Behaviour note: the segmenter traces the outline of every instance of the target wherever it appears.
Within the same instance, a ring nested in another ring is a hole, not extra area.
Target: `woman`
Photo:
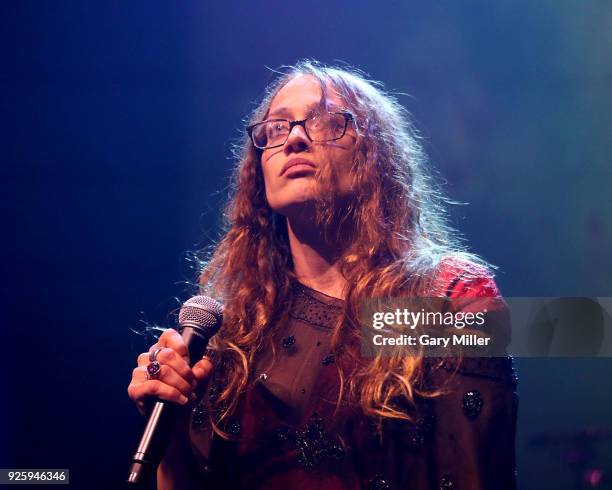
[[[203,267],[200,282],[204,292],[224,302],[224,323],[211,350],[190,369],[182,339],[173,329],[165,331],[149,353],[140,355],[128,392],[141,410],[151,395],[187,406],[158,473],[158,488],[222,488],[429,489],[514,489],[515,380],[510,358],[444,359],[400,355],[365,358],[360,355],[359,305],[365,298],[407,295],[461,298],[466,309],[487,307],[499,310],[499,293],[486,263],[462,249],[455,232],[445,224],[443,203],[427,176],[424,155],[404,109],[377,85],[355,72],[303,61],[278,78],[253,114],[239,154],[232,197],[227,208],[227,231]],[[153,352],[162,369],[153,380],[146,372]]]

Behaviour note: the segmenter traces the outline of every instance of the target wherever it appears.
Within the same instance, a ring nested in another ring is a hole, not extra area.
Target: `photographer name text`
[[[441,336],[439,337],[427,335],[411,335],[405,334],[390,337],[380,334],[375,334],[372,339],[375,346],[417,346],[442,347],[447,348],[450,346],[488,346],[491,339],[490,337],[484,337],[473,334],[464,334],[460,335],[454,334],[448,337]]]

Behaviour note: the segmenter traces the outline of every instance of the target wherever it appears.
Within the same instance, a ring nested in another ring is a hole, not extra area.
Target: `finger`
[[[147,380],[145,371],[140,368],[135,368],[132,373],[132,378],[127,390],[130,398],[135,402],[140,405],[144,402],[137,397],[137,387]]]
[[[139,410],[142,408],[143,404],[142,400],[139,400],[136,395],[136,384],[132,383],[130,383],[127,390],[129,398],[136,403],[137,406]]]
[[[187,397],[191,396],[194,387],[188,383],[175,372],[169,366],[161,365],[159,374],[156,378],[152,379],[149,378],[146,367],[138,367],[133,370],[131,386],[132,388],[128,387],[128,394],[136,387],[140,385],[146,384],[152,381],[160,381],[178,391],[182,394]]]
[[[147,380],[148,380],[146,366],[141,366],[134,368],[132,372],[132,379],[130,384],[134,384],[143,382]]]
[[[172,349],[167,347],[159,351],[156,358],[159,363],[163,365],[167,365],[173,368],[189,385],[195,381],[195,377],[185,359]]]
[[[207,358],[203,358],[194,365],[191,369],[197,380],[199,382],[206,380],[212,371],[214,366]]]
[[[133,400],[139,402],[143,400],[147,397],[156,397],[163,400],[174,402],[180,404],[184,404],[188,402],[188,397],[187,397],[174,387],[164,383],[159,380],[149,380],[142,383],[132,385],[128,390],[128,392]]]
[[[155,359],[161,364],[169,364],[178,374],[184,378],[186,382],[195,386],[195,377],[184,358],[178,355],[175,351],[170,348],[162,348],[156,347],[156,349],[160,349]],[[147,367],[150,363],[150,353],[142,353],[138,356],[137,363],[138,367]]]
[[[134,369],[133,378],[135,384],[142,383],[146,383],[150,381],[160,381],[176,389],[189,398],[195,386],[188,382],[177,373],[170,366],[162,364],[160,366],[160,370],[158,374],[154,379],[150,379],[147,374],[147,367],[139,367]]]
[[[161,349],[163,347],[159,345],[159,341],[151,346],[147,352],[140,353],[137,358],[137,365],[140,366],[146,365],[151,362],[150,359],[151,354],[157,349]]]
[[[147,352],[146,353],[142,353],[138,355],[137,361],[137,365],[140,366],[145,366],[149,364],[150,362],[150,354],[151,353]]]
[[[158,341],[158,347],[168,347],[176,351],[179,355],[189,361],[189,353],[184,341],[180,334],[176,330],[172,329],[168,329],[163,332]]]

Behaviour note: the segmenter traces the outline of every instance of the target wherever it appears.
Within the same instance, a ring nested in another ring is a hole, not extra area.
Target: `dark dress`
[[[338,385],[337,361],[330,351],[330,338],[335,319],[341,314],[343,302],[296,283],[289,318],[275,342],[276,356],[268,349],[257,358],[253,386],[241,397],[236,415],[223,426],[233,439],[228,441],[211,432],[204,403],[198,403],[183,420],[181,431],[189,437],[181,442],[185,468],[198,483],[194,488],[255,489],[283,490],[288,489],[424,489],[498,490],[515,489],[514,441],[517,407],[516,382],[510,357],[457,359],[425,359],[426,380],[430,388],[445,387],[445,394],[432,399],[417,399],[414,423],[386,420],[379,432],[373,419],[364,415],[359,407],[343,405],[335,414]],[[450,280],[447,296],[452,297],[471,296],[476,302],[488,297],[500,297],[492,279],[477,281]],[[206,397],[217,389],[222,380],[213,378]]]

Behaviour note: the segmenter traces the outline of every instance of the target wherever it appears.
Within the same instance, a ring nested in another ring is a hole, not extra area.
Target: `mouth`
[[[282,176],[292,169],[291,172],[303,171],[316,170],[316,165],[312,162],[306,159],[302,158],[294,158],[296,159],[289,160],[283,167],[281,171],[280,176]]]

